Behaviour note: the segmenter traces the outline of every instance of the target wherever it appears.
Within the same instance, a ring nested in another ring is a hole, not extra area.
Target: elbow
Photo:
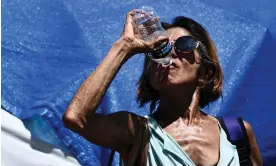
[[[83,127],[84,126],[80,117],[73,113],[72,111],[68,110],[63,114],[62,119],[63,123],[65,127],[75,132],[79,132]]]

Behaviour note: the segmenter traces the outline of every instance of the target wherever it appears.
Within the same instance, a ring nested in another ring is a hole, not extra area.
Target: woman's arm
[[[139,121],[139,117],[132,113],[126,111],[113,113],[108,115],[98,114],[95,113],[97,108],[101,102],[106,91],[109,86],[123,64],[136,53],[147,52],[151,50],[157,42],[161,42],[169,39],[165,38],[160,38],[150,43],[142,41],[136,37],[132,25],[132,17],[134,10],[128,13],[124,30],[121,37],[112,47],[102,62],[82,84],[73,98],[68,108],[63,115],[63,121],[66,127],[81,135],[92,143],[109,148],[110,148],[119,152],[125,151],[132,146],[132,142],[135,138],[137,122]]]
[[[248,122],[244,121],[243,120],[246,129],[249,140],[250,145],[251,149],[250,159],[251,159],[253,166],[262,166],[263,164],[259,148],[253,131],[251,126]]]
[[[131,138],[130,134],[127,127],[128,121],[127,123],[128,116],[129,116],[127,112],[121,112],[115,113],[108,115],[99,114],[95,114],[96,110],[98,106],[102,100],[105,93],[110,84],[118,72],[120,68],[129,57],[128,53],[130,49],[126,41],[117,41],[112,47],[102,62],[82,84],[73,98],[68,108],[63,116],[63,121],[66,127],[81,135],[91,142],[101,146],[108,147],[118,151],[120,150],[122,145],[121,142],[127,143]]]

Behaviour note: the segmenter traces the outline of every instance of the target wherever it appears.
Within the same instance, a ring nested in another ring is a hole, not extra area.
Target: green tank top
[[[147,160],[147,166],[196,166],[185,151],[179,145],[174,138],[173,138],[166,132],[162,128],[151,116],[144,116],[148,119],[149,125],[149,132],[150,136],[149,145],[149,150]],[[223,130],[218,122],[220,129],[220,157],[217,166],[239,166],[239,159],[237,150],[235,145],[233,145],[228,141],[227,136],[224,130]]]

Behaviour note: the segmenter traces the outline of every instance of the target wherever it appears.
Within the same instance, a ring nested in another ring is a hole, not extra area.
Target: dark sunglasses
[[[192,36],[182,36],[175,40],[174,44],[174,48],[177,53],[181,53],[185,54],[186,53],[190,53],[196,50],[197,49],[200,54],[200,58],[205,62],[209,63],[213,63],[209,56],[206,48],[204,44],[203,44],[195,38]]]
[[[174,43],[174,48],[177,53],[190,53],[196,50],[198,47],[200,43],[200,42],[195,39],[194,37],[190,36],[183,36],[176,39],[176,40],[171,43]]]
[[[152,57],[157,59],[161,57],[157,57],[160,55],[160,52],[167,52],[172,49],[171,48],[173,45],[175,50],[178,53],[190,53],[196,50],[198,47],[200,43],[200,42],[195,39],[194,37],[190,36],[182,36],[173,41],[170,41],[163,43],[153,51],[157,53],[155,58],[154,54],[152,54]],[[168,42],[169,42],[169,44],[168,46]]]
[[[202,60],[208,63],[213,63],[211,59],[208,57],[208,53],[206,47],[202,43],[192,36],[182,36],[173,41],[172,41],[170,46],[174,45],[173,46],[175,50],[177,52],[175,53],[180,53],[185,54],[190,53],[198,49],[200,56]],[[160,52],[166,51],[166,46],[161,47],[161,48],[159,47]],[[158,55],[160,54],[151,54],[152,57],[158,59]],[[156,57],[153,55],[157,55]]]

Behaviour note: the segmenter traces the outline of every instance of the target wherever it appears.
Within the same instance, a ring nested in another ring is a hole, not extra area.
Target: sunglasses
[[[196,50],[199,46],[200,42],[195,39],[194,37],[190,36],[184,36],[177,38],[174,42],[173,40],[174,46],[174,48],[177,53],[190,53]]]
[[[197,48],[200,54],[200,58],[204,61],[208,63],[213,63],[211,59],[208,57],[208,53],[206,47],[202,43],[192,36],[182,36],[169,43],[168,47],[166,43],[162,45],[156,50],[153,51],[156,53],[151,53],[150,56],[153,59],[158,59],[160,58],[160,54],[165,52],[167,55],[168,51],[170,51],[172,46],[173,46],[176,53],[185,54],[187,54],[193,52],[194,52]]]

